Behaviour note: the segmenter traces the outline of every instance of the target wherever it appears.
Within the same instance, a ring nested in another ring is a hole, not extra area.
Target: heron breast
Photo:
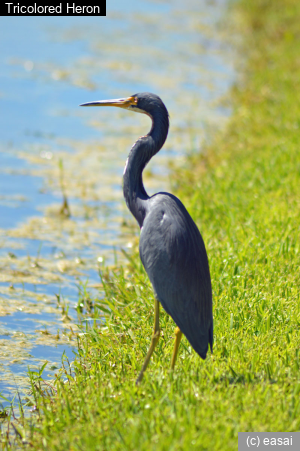
[[[125,174],[127,169],[128,163],[129,158],[127,158],[124,169],[123,173],[123,177]]]
[[[162,217],[160,221],[160,225],[162,225],[166,217],[166,216],[165,212],[162,212]]]

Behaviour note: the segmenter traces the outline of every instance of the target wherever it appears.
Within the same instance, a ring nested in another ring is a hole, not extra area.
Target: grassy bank
[[[160,317],[163,334],[142,384],[136,389],[134,382],[150,342],[153,319],[153,293],[136,252],[132,254],[128,268],[117,267],[114,271],[103,270],[102,276],[105,294],[104,300],[92,300],[97,315],[105,312],[107,319],[104,327],[91,327],[78,337],[78,355],[70,372],[67,364],[52,389],[48,386],[49,397],[39,390],[38,375],[33,376],[33,404],[37,406],[34,422],[14,422],[19,434],[33,450],[236,450],[238,431],[297,431],[300,427],[300,310],[299,302],[300,267],[300,156],[300,34],[299,30],[300,4],[295,0],[276,1],[242,0],[234,8],[244,35],[244,50],[248,55],[243,83],[233,91],[234,112],[227,130],[215,139],[202,155],[192,156],[184,167],[173,174],[174,190],[188,208],[203,234],[210,262],[214,299],[215,338],[214,355],[204,362],[191,350],[185,338],[182,342],[176,371],[171,375],[169,367],[173,344],[174,322],[162,311]]]

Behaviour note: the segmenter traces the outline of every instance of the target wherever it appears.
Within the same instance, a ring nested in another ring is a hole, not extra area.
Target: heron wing
[[[167,193],[160,193],[149,198],[149,206],[142,230],[140,241],[140,254],[142,262],[153,286],[156,296],[164,308],[185,335],[194,349],[201,357],[205,359],[209,342],[212,350],[212,333],[213,329],[212,312],[212,296],[210,274],[207,256],[203,240],[197,227],[182,203],[174,196]]]

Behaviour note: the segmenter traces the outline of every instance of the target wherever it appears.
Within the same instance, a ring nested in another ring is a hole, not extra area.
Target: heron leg
[[[175,333],[175,340],[173,354],[171,363],[171,367],[172,371],[174,369],[177,356],[180,343],[182,337],[182,333],[178,326],[177,328],[176,326]]]
[[[157,299],[155,299],[155,311],[154,326],[151,344],[147,354],[143,365],[139,375],[136,381],[136,386],[140,383],[143,378],[144,373],[146,370],[153,352],[157,343],[159,339],[160,334],[159,323],[159,303]]]

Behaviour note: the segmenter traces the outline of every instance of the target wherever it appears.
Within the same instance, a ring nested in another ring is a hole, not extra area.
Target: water
[[[149,130],[149,118],[115,109],[103,110],[78,108],[79,104],[94,100],[128,96],[137,92],[152,91],[161,96],[169,109],[171,124],[170,134],[164,148],[149,165],[145,183],[149,193],[168,189],[168,162],[170,158],[179,160],[187,154],[199,149],[207,131],[224,123],[231,111],[217,101],[226,94],[235,77],[232,52],[219,25],[227,4],[226,0],[211,1],[187,0],[183,3],[177,0],[171,3],[162,1],[111,0],[105,17],[0,17],[0,87],[1,117],[0,172],[0,392],[9,397],[14,387],[25,387],[27,367],[35,368],[47,360],[52,368],[58,366],[63,352],[71,359],[74,342],[69,332],[77,317],[78,287],[88,281],[89,289],[97,293],[99,261],[113,262],[114,249],[131,245],[132,229],[124,227],[124,223],[134,224],[122,198],[122,173],[127,154],[135,139]],[[71,218],[62,218],[59,214],[64,190],[70,203]],[[68,320],[63,313],[68,306]]]

